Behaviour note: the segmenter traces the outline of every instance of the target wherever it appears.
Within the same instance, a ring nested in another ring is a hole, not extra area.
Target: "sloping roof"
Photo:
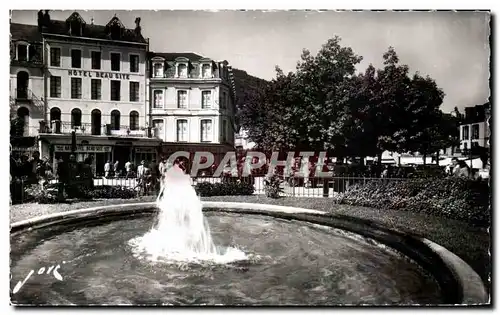
[[[107,40],[112,40],[108,33],[106,30],[106,26],[98,25],[86,24],[83,30],[82,37]],[[56,20],[52,20],[51,24],[48,28],[44,33],[61,35],[68,35],[68,30],[67,25],[65,21]],[[134,30],[130,29],[124,29],[122,36],[119,40],[121,41],[141,43],[147,43],[146,39],[140,34],[137,34]]]
[[[173,61],[177,58],[182,57],[184,57],[192,61],[197,61],[207,57],[205,57],[192,52],[180,53],[165,53],[151,52],[150,54],[150,58],[156,57],[161,57],[168,61]]]
[[[12,38],[12,40],[25,40],[29,42],[42,42],[42,37],[39,31],[38,26],[34,25],[23,24],[17,23],[11,23],[10,26],[10,31]]]
[[[42,38],[37,25],[22,24],[16,23],[11,23],[10,30],[13,40],[19,40],[21,39],[32,42],[41,42]],[[83,30],[82,37],[108,40],[112,40],[107,31],[106,30],[106,26],[86,24]],[[43,31],[44,33],[62,35],[69,35],[67,25],[65,21],[55,20],[51,20],[50,26]],[[141,43],[147,44],[146,39],[141,34],[137,34],[133,29],[124,29],[122,37],[118,40],[123,41]],[[71,37],[77,37],[76,35]]]

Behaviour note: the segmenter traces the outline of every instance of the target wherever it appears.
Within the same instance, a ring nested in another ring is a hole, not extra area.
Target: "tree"
[[[277,74],[275,79],[258,95],[243,108],[239,114],[239,120],[243,127],[248,130],[249,138],[263,149],[287,149],[320,151],[325,150],[337,151],[338,155],[345,152],[345,141],[339,118],[350,91],[350,81],[355,72],[356,66],[362,58],[354,54],[351,48],[340,46],[340,37],[335,37],[324,44],[316,56],[312,56],[308,50],[304,50],[294,72],[286,74],[277,66],[276,70]]]
[[[21,117],[11,117],[10,120],[10,136],[13,137],[22,137],[23,135],[24,129],[24,125],[25,123],[23,118]]]
[[[239,116],[242,124],[248,131],[249,137],[261,148],[270,150],[285,149],[320,151],[326,150],[338,157],[360,157],[377,155],[380,159],[382,152],[386,150],[401,153],[419,151],[424,154],[434,153],[439,149],[455,141],[456,131],[449,117],[445,117],[439,109],[445,94],[430,77],[424,77],[417,73],[410,78],[408,65],[399,64],[399,57],[391,46],[383,56],[384,64],[382,69],[375,69],[371,64],[363,74],[355,75],[356,66],[363,58],[354,53],[351,48],[340,46],[340,37],[335,37],[322,46],[317,55],[313,56],[308,50],[304,50],[294,72],[286,74],[277,66],[276,71],[276,78],[242,109]]]
[[[401,153],[418,151],[424,155],[437,152],[441,148],[454,142],[454,136],[457,130],[450,120],[444,120],[443,115],[439,108],[444,98],[444,93],[430,77],[424,77],[417,73],[410,77],[408,66],[399,64],[399,58],[393,47],[389,47],[388,51],[383,55],[384,61],[384,67],[375,73],[371,65],[364,74],[359,76],[360,82],[356,102],[363,102],[366,106],[350,106],[358,110],[358,115],[365,117],[365,121],[356,122],[357,126],[363,130],[358,136],[358,143],[353,148],[353,152],[359,151],[362,145],[365,151],[376,152],[379,157],[384,150]]]

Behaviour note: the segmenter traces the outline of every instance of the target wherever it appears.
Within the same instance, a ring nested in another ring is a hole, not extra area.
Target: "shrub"
[[[345,192],[334,197],[335,202],[339,203],[385,209],[398,209],[427,214],[452,218],[482,225],[490,223],[490,189],[487,182],[448,177],[450,178],[414,179],[404,181],[388,180],[375,180],[362,185],[357,184],[349,187]]]
[[[283,182],[284,181],[280,179],[278,175],[275,174],[270,177],[264,179],[264,190],[267,197],[273,198],[275,199],[280,197],[280,192],[281,194],[284,190],[281,186]]]
[[[43,204],[50,203],[57,203],[57,188],[52,185],[48,185],[44,186],[39,184],[34,184],[29,186],[25,190],[26,195],[25,201],[32,201]]]
[[[133,188],[121,186],[109,186],[103,185],[105,186],[97,186],[92,189],[89,193],[90,197],[96,199],[129,199],[137,197],[137,192]]]
[[[216,196],[239,195],[252,195],[254,192],[254,187],[251,182],[243,181],[229,181],[222,183],[216,183],[202,182],[195,185],[195,189],[198,195],[204,197]]]

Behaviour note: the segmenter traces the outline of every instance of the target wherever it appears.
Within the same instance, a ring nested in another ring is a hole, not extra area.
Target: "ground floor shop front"
[[[43,156],[48,156],[55,168],[59,160],[68,161],[71,155],[75,156],[76,161],[82,162],[89,158],[91,163],[91,167],[95,176],[99,177],[104,175],[106,162],[110,162],[112,171],[117,161],[118,170],[120,174],[125,174],[125,164],[130,161],[136,168],[143,160],[148,163],[157,161],[160,148],[160,140],[148,138],[118,138],[98,136],[86,136],[78,137],[75,146],[71,143],[71,136],[50,136],[41,136],[40,147]]]

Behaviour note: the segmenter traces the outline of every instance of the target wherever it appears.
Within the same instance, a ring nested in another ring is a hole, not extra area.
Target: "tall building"
[[[151,97],[150,106],[151,125],[159,138],[163,140],[162,149],[163,154],[167,156],[176,151],[186,151],[192,154],[197,151],[207,151],[213,154],[217,163],[227,152],[234,149],[234,134],[236,129],[234,117],[235,113],[235,91],[232,70],[227,61],[217,61],[192,53],[150,53],[150,66],[152,70],[150,74],[149,88]]]
[[[103,172],[104,163],[108,160],[119,161],[122,167],[127,160],[138,163],[143,159],[150,160],[156,159],[157,152],[161,139],[155,138],[149,126],[147,75],[147,56],[149,43],[141,34],[140,18],[136,18],[134,30],[126,28],[116,16],[112,17],[107,25],[95,25],[92,21],[88,24],[76,11],[64,21],[51,20],[50,15],[40,11],[38,17],[38,25],[11,24],[12,43],[11,82],[11,106],[14,101],[18,116],[27,117],[25,134],[38,136],[42,156],[49,156],[55,161],[57,157],[67,158],[71,151],[71,134],[75,131],[77,139],[76,157],[79,161],[90,155],[94,157],[93,167],[98,174]]]

